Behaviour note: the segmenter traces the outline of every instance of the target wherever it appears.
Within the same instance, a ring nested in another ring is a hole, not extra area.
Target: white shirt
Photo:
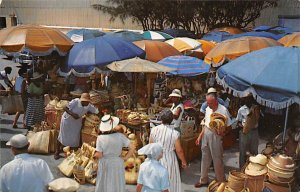
[[[20,154],[15,156],[14,160],[6,164],[1,168],[0,173],[0,191],[3,192],[44,192],[48,191],[47,188],[48,183],[52,181],[54,178],[47,164],[44,160],[37,158],[33,157],[26,153]]]
[[[209,127],[210,129],[209,125],[210,121],[210,117],[213,112],[217,112],[223,115],[227,118],[227,127],[231,125],[232,124],[230,115],[227,109],[223,105],[219,104],[218,103],[218,107],[216,111],[214,111],[209,107],[206,108],[205,116],[204,120],[205,118],[205,126]]]
[[[179,119],[173,119],[172,123],[170,124],[174,125],[175,129],[176,128],[180,127],[181,123],[181,121],[184,111],[184,107],[182,103],[181,103],[176,106],[175,106],[174,102],[173,104],[170,110],[171,110],[174,115],[179,107],[180,109],[181,107],[181,112],[178,118]]]
[[[245,105],[243,105],[238,111],[238,113],[236,119],[237,121],[242,123],[242,126],[244,126],[246,122],[247,115],[250,113],[250,109]]]

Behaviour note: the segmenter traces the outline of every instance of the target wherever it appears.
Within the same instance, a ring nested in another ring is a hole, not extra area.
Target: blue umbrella
[[[75,44],[69,53],[68,57],[67,66],[62,67],[62,71],[70,70],[73,69],[78,72],[83,73],[88,73],[94,70],[94,67],[99,67],[104,66],[112,62],[131,58],[135,57],[139,57],[144,58],[146,53],[141,49],[133,44],[134,43],[127,42],[119,38],[115,38],[107,36],[100,37],[84,41],[80,43]]]
[[[283,34],[285,35],[290,34],[296,31],[292,29],[291,28],[278,26],[273,27],[269,26],[260,26],[255,28],[254,27],[253,31],[263,31],[270,32],[276,34]]]
[[[300,58],[299,60],[300,52],[300,47],[283,47],[272,47],[263,49],[249,53],[234,60],[219,68],[217,72],[217,76],[218,82],[222,84],[225,87],[230,89],[234,95],[243,97],[251,93],[260,104],[276,109],[285,108],[294,103],[300,104]]]
[[[210,32],[206,34],[201,38],[204,40],[218,42],[220,42],[228,39],[233,35],[227,32],[219,31],[213,31],[211,32]]]
[[[115,32],[106,34],[106,36],[113,37],[121,38],[126,41],[131,42],[137,41],[144,40],[144,39],[143,35],[137,32],[129,31],[119,31]]]
[[[66,35],[75,42],[79,42],[90,39],[98,37],[105,35],[105,33],[98,30],[84,29],[75,29],[70,31],[66,34]]]
[[[265,26],[263,25],[261,26],[256,27],[252,30],[255,31],[267,31],[267,30],[272,28],[272,26]]]
[[[198,59],[198,58],[187,56],[169,56],[159,61],[158,63],[167,67],[174,68],[175,70],[171,72],[167,73],[170,75],[189,76],[194,76],[209,72],[210,66],[210,65],[204,63],[203,60]]]
[[[162,32],[166,33],[175,38],[176,37],[187,37],[195,39],[197,39],[197,37],[193,32],[182,29],[164,29]]]
[[[249,32],[233,35],[228,39],[232,39],[246,36],[263,37],[270,38],[276,40],[277,40],[283,37],[285,35],[283,34],[275,34],[270,32],[260,31],[251,31],[253,32]]]

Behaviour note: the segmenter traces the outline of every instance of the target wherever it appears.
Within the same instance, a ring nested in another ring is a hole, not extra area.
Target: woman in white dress
[[[114,130],[119,122],[119,118],[110,115],[106,115],[102,117],[101,122],[99,127],[101,134],[97,137],[95,158],[99,159],[96,186],[95,192],[125,192],[125,170],[124,163],[128,158],[132,156],[135,150],[134,146],[131,144],[129,139],[125,137],[125,135]],[[122,152],[122,147],[128,147],[129,149],[128,153],[124,157],[120,157]]]
[[[173,115],[172,111],[168,110],[162,112],[161,120],[163,124],[152,128],[150,136],[150,143],[158,143],[162,145],[163,149],[163,156],[160,161],[163,166],[167,168],[169,175],[170,183],[170,187],[169,192],[181,192],[181,183],[180,172],[178,162],[176,155],[176,153],[178,157],[181,161],[182,168],[186,168],[187,164],[181,145],[179,136],[180,136],[179,132],[175,130],[173,126],[170,125],[173,120]]]
[[[89,93],[83,93],[80,98],[73,99],[68,105],[68,106],[64,108],[65,111],[62,116],[58,138],[57,147],[56,151],[54,155],[54,159],[58,159],[61,157],[59,154],[61,150],[61,145],[65,146],[69,146],[73,148],[75,148],[79,147],[80,143],[80,133],[82,125],[82,116],[89,112],[92,113],[98,114],[98,109],[91,104],[90,103],[90,97]]]

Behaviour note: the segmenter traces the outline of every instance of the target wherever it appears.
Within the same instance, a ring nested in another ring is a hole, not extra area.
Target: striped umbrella
[[[145,31],[143,34],[144,39],[149,40],[155,40],[164,41],[169,39],[173,39],[174,38],[170,35],[163,32],[157,31]]]
[[[300,32],[296,32],[285,36],[282,38],[277,41],[285,46],[285,47],[300,46]]]
[[[174,68],[174,71],[167,73],[170,75],[189,76],[194,76],[209,72],[210,66],[210,65],[204,63],[203,60],[198,59],[194,57],[186,56],[170,56],[168,57],[167,57],[158,62],[158,63],[167,67]]]
[[[180,38],[176,38],[166,41],[166,42],[174,47],[179,51],[183,53],[186,53],[190,51],[194,51],[203,52],[201,48],[201,43],[196,40],[190,38],[184,37],[178,37]]]

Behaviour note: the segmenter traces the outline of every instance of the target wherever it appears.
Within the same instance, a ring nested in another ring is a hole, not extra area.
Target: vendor
[[[174,89],[171,94],[170,94],[168,99],[163,103],[166,105],[172,103],[172,106],[170,110],[172,111],[173,115],[173,121],[171,124],[174,126],[175,130],[179,131],[180,133],[180,128],[182,117],[184,112],[184,108],[183,104],[181,100],[182,97],[181,92],[179,89]]]
[[[82,116],[86,114],[87,113],[93,113],[97,114],[99,113],[98,109],[91,104],[90,103],[90,97],[89,93],[82,93],[82,94],[80,98],[76,98],[69,102],[68,107],[63,108],[65,111],[62,116],[58,138],[57,147],[56,151],[54,155],[54,159],[59,159],[60,157],[59,152],[60,154],[61,145],[65,146],[69,146],[73,148],[75,148],[79,147],[80,143],[80,133],[82,125]]]

